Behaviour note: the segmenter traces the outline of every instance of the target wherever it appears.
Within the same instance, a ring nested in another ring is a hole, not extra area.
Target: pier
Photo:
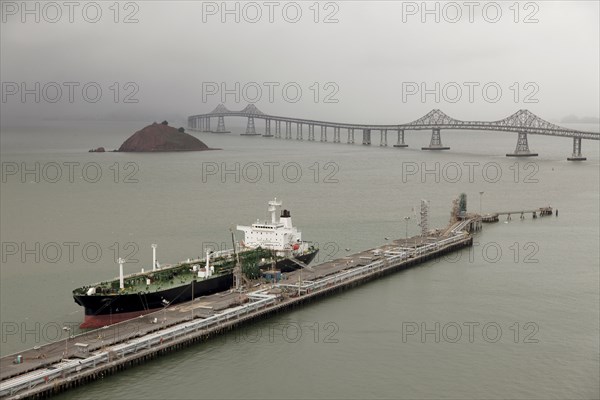
[[[285,275],[285,279],[275,282],[258,284],[243,291],[233,290],[199,298],[187,303],[181,303],[144,316],[84,333],[59,341],[40,346],[0,358],[0,398],[21,398],[26,397],[43,398],[86,383],[190,345],[207,340],[240,325],[352,287],[391,273],[418,265],[426,261],[471,245],[474,237],[467,231],[475,225],[472,220],[458,221],[443,234],[435,236],[421,236],[391,241],[384,245],[323,263],[308,269],[301,269]]]
[[[485,215],[466,214],[456,219],[446,229],[430,231],[423,224],[421,235],[409,238],[392,240],[383,245],[322,263],[313,267],[304,267],[284,275],[277,281],[249,281],[243,290],[231,290],[166,307],[161,310],[132,319],[6,356],[0,359],[0,399],[12,399],[28,397],[43,398],[82,385],[179,349],[216,337],[241,325],[353,287],[394,272],[404,270],[472,245],[474,232],[480,231],[483,222],[491,222],[490,218],[514,214],[551,215],[553,211],[549,206],[531,210],[499,212]]]
[[[541,217],[551,215],[554,213],[552,207],[543,207],[538,209],[530,210],[504,211],[487,214],[481,216],[481,221],[486,223],[499,222],[500,216],[505,215],[507,216],[507,220],[511,220],[513,215],[519,215],[519,219],[525,219],[525,215],[531,214],[532,218],[535,219],[539,216]],[[558,215],[558,210],[556,210],[556,215]]]
[[[362,144],[369,146],[372,141],[372,133],[379,132],[379,146],[388,147],[388,133],[397,133],[397,142],[393,144],[393,148],[404,148],[409,146],[405,142],[405,131],[431,131],[429,145],[421,147],[422,150],[438,151],[451,149],[442,143],[441,130],[466,130],[489,131],[517,133],[517,143],[514,151],[505,155],[511,157],[533,157],[539,154],[529,149],[528,135],[540,135],[573,138],[572,155],[566,158],[570,161],[583,161],[587,159],[582,154],[582,139],[593,140],[600,140],[600,133],[565,128],[542,119],[528,110],[522,109],[503,119],[495,121],[459,120],[451,117],[436,108],[420,118],[411,122],[384,125],[372,124],[360,124],[344,122],[333,122],[265,114],[254,105],[250,104],[240,111],[233,111],[220,104],[212,112],[188,116],[188,129],[199,132],[227,133],[225,126],[225,117],[247,117],[247,127],[242,136],[261,136],[269,138],[303,140],[316,141],[314,128],[318,128],[320,142],[342,143],[342,130],[347,132],[346,144],[355,144],[355,133],[362,134]],[[264,134],[257,133],[255,119],[264,119]],[[214,117],[218,120],[217,130],[211,130],[211,121]],[[333,132],[332,138],[327,132]]]

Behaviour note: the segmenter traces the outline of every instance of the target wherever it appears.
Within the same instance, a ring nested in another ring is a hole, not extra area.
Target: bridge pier
[[[422,150],[447,150],[451,148],[449,147],[443,146],[441,140],[440,130],[439,128],[435,128],[432,130],[432,134],[430,144],[428,147],[422,147]]]
[[[210,124],[211,119],[210,117],[206,117],[205,119],[204,117],[204,127],[203,132],[209,132],[211,131]]]
[[[363,129],[363,140],[362,144],[365,145],[370,145],[371,143],[371,130],[369,129]]]
[[[581,153],[581,138],[579,137],[574,137],[573,140],[573,151],[572,156],[567,158],[568,161],[585,161],[587,157],[583,157]]]
[[[327,126],[322,126],[320,127],[321,133],[320,141],[323,142],[327,142]]]
[[[387,131],[386,129],[382,129],[381,131],[380,129],[380,147],[384,147],[387,146]]]
[[[299,140],[303,140],[303,124],[301,123],[297,123],[296,126],[296,139]]]
[[[347,143],[350,144],[354,144],[354,128],[348,128],[348,132]]]
[[[252,136],[259,135],[256,133],[254,117],[248,117],[247,125],[245,134],[241,134],[244,135],[248,135]]]
[[[404,141],[404,130],[402,129],[400,129],[396,132],[398,132],[398,137],[397,144],[394,145],[394,147],[402,148],[403,147],[408,147],[408,146]]]
[[[308,140],[310,141],[314,141],[314,126],[313,124],[309,124]]]
[[[217,128],[216,133],[230,133],[230,131],[227,131],[225,127],[224,118],[224,116],[219,116],[218,119],[218,124]]]
[[[285,135],[285,139],[290,139],[292,138],[291,129],[291,122],[287,121],[286,122],[286,128]]]
[[[509,153],[505,156],[512,157],[519,157],[538,156],[538,154],[530,151],[528,144],[527,132],[519,132],[518,135],[517,144],[514,153]]]
[[[275,137],[277,138],[281,138],[281,121],[277,120],[275,122]]]
[[[339,143],[341,142],[340,135],[340,127],[334,127],[334,140],[333,138],[334,143]]]
[[[271,133],[271,120],[269,119],[265,119],[265,133],[261,136],[266,137],[273,137],[273,135]]]

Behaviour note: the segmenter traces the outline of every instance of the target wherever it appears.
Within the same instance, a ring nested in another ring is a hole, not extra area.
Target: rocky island
[[[158,152],[181,151],[192,151],[215,150],[210,148],[204,143],[195,137],[185,133],[184,128],[176,128],[169,126],[167,120],[159,124],[155,122],[138,131],[128,138],[120,147],[117,151],[122,152]]]

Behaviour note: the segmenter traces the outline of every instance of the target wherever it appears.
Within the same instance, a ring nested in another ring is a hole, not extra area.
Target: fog
[[[312,2],[241,2],[155,1],[115,2],[29,3],[2,1],[1,35],[2,125],[21,125],[44,119],[184,120],[188,115],[208,112],[222,102],[231,110],[243,109],[249,101],[268,114],[358,123],[409,123],[435,107],[460,120],[499,120],[525,107],[547,120],[558,122],[565,117],[599,118],[599,2],[586,1],[497,2],[428,2],[425,10],[421,2],[362,1]]]

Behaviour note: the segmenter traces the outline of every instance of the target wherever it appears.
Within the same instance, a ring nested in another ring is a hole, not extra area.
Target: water
[[[418,149],[428,143],[430,133],[406,133],[409,149],[379,148],[379,135],[373,131],[372,146],[314,143],[236,136],[244,127],[227,124],[234,134],[196,134],[200,139],[222,151],[173,154],[86,153],[92,147],[116,148],[131,133],[149,122],[55,122],[20,129],[2,128],[2,162],[32,167],[37,162],[51,174],[51,163],[73,162],[76,174],[72,184],[65,176],[55,184],[28,174],[23,184],[19,175],[7,176],[1,190],[2,242],[34,249],[39,242],[39,263],[33,254],[9,254],[4,246],[1,273],[2,356],[55,338],[62,326],[79,324],[84,315],[69,295],[73,288],[117,275],[116,254],[140,261],[126,263],[126,273],[151,265],[151,243],[158,243],[158,261],[165,263],[200,255],[204,244],[230,247],[229,227],[266,217],[266,201],[274,197],[282,199],[305,238],[321,244],[320,261],[383,243],[386,238],[418,233],[414,212],[422,198],[430,200],[430,227],[443,227],[448,221],[451,202],[461,191],[468,194],[469,210],[480,210],[487,211],[552,206],[559,209],[559,216],[520,220],[515,214],[511,221],[485,226],[473,248],[253,324],[241,330],[173,354],[66,393],[57,398],[497,398],[599,398],[599,150],[597,142],[583,141],[583,151],[588,160],[582,163],[566,162],[572,145],[571,139],[530,136],[530,147],[541,155],[532,159],[514,159],[503,156],[515,148],[516,134],[442,131],[442,141],[453,149],[446,152],[425,152]],[[96,162],[102,174],[95,184],[85,181],[80,167]],[[207,167],[235,169],[236,162],[241,166],[239,183],[234,173],[207,175]],[[439,162],[439,174],[411,175],[412,170],[434,169]],[[75,243],[72,261],[64,243]],[[53,251],[53,243],[62,249],[60,257]],[[256,165],[260,165],[262,177],[256,178]],[[456,179],[457,164],[463,176]],[[269,164],[275,173],[269,180]],[[85,244],[90,254],[81,254]]]

